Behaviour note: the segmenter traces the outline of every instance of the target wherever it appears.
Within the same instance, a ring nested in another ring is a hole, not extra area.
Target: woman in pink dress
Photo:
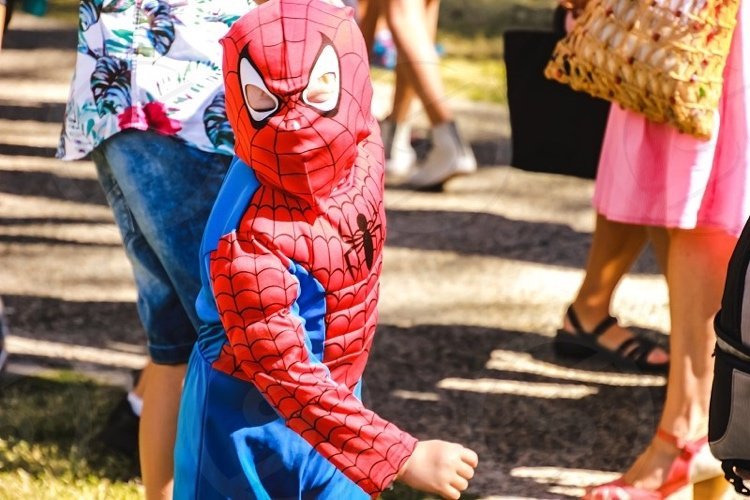
[[[706,436],[713,363],[711,354],[715,343],[712,320],[719,307],[729,258],[739,235],[750,214],[750,95],[748,91],[750,64],[750,42],[746,42],[742,28],[750,25],[750,5],[741,5],[726,69],[723,93],[716,117],[714,133],[708,142],[678,132],[668,125],[651,123],[640,115],[613,106],[608,123],[594,196],[594,205],[600,215],[614,222],[665,228],[668,234],[666,278],[669,291],[671,328],[670,343],[670,365],[666,398],[657,433],[648,447],[619,480],[590,489],[586,498],[664,498],[679,490],[720,475],[721,471],[708,449]],[[709,498],[704,490],[699,498]]]

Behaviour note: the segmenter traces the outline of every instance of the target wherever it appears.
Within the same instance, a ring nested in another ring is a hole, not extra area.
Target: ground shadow
[[[549,485],[537,484],[528,479],[512,477],[510,473],[516,467],[537,467],[551,465],[558,467],[621,471],[649,439],[655,427],[663,396],[663,387],[623,387],[574,382],[516,371],[502,371],[485,368],[491,352],[496,349],[531,355],[533,359],[561,365],[552,352],[550,338],[534,334],[470,326],[442,325],[421,325],[410,328],[382,325],[379,330],[365,376],[367,398],[377,412],[420,438],[443,438],[464,443],[477,451],[481,458],[474,492],[483,495],[503,494],[535,498],[550,498]],[[487,393],[438,388],[439,381],[452,378],[471,380],[490,379],[503,383],[510,381],[528,385],[553,383],[561,385],[560,397],[534,397],[510,393]],[[580,399],[565,398],[562,394],[567,387],[583,385],[595,389],[596,393]],[[393,391],[409,391],[414,397],[400,397]],[[574,363],[572,367],[589,368],[586,363]]]
[[[19,235],[0,235],[0,243],[17,244],[27,244],[56,245],[91,247],[101,247],[120,248],[122,245],[118,243],[94,242],[79,241],[75,240],[56,238]]]
[[[0,155],[17,156],[26,156],[48,158],[54,158],[56,153],[56,148],[39,146],[32,146],[13,144],[6,144],[0,143]]]
[[[64,103],[42,102],[35,102],[22,105],[4,103],[0,100],[0,115],[3,119],[14,120],[31,121],[62,124],[64,117],[66,105]],[[2,76],[7,77],[7,75]]]
[[[98,181],[94,179],[85,179],[60,176],[47,172],[8,170],[0,170],[0,192],[14,195],[43,197],[96,205],[107,205],[106,199]],[[2,145],[0,145],[0,154],[2,154]]]
[[[29,50],[46,48],[55,49],[75,49],[77,44],[77,30],[74,28],[64,28],[54,29],[46,28],[42,30],[18,29],[12,26],[3,44],[3,49]]]
[[[73,225],[80,224],[101,224],[112,225],[114,221],[110,218],[98,217],[59,217],[4,217],[0,216],[0,226],[23,226],[28,225],[32,226],[39,225],[46,225],[50,224],[61,225],[69,224]]]
[[[461,212],[430,210],[392,210],[387,210],[388,224],[388,245],[421,250],[449,251],[464,255],[479,255],[552,265],[564,266],[580,269],[584,267],[591,242],[591,233],[575,231],[567,224],[516,220],[493,214],[478,212]],[[659,267],[651,252],[646,252],[632,269],[630,273],[660,274]]]
[[[138,318],[135,302],[76,302],[53,298],[18,295],[4,295],[2,298],[8,311],[12,334],[27,338],[91,347],[106,348],[114,344],[128,344],[136,347],[145,345],[145,334]]]

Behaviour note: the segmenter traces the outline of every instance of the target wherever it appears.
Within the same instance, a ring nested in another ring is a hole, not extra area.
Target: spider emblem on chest
[[[352,252],[356,255],[361,251],[364,255],[364,261],[368,271],[371,270],[374,260],[376,241],[376,232],[381,231],[382,225],[373,220],[368,220],[367,216],[358,212],[356,219],[356,224],[357,228],[352,232],[351,236],[343,238],[346,243],[350,245],[350,249],[345,252],[344,257],[349,271],[352,277],[356,277],[356,271],[357,267],[352,262]]]

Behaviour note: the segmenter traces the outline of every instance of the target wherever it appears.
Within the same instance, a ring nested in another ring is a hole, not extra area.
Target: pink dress
[[[649,122],[640,115],[612,105],[603,145],[594,197],[596,211],[607,218],[618,222],[688,229],[699,227],[714,227],[738,236],[750,214],[750,77],[750,60],[742,60],[750,57],[750,35],[743,37],[743,28],[750,25],[750,6],[742,2],[725,73],[724,91],[717,114],[712,140],[702,141],[680,132],[668,125]]]

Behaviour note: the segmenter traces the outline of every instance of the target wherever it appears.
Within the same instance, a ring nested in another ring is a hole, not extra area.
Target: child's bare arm
[[[468,487],[468,482],[474,475],[474,470],[478,463],[478,457],[475,452],[459,444],[436,440],[418,442],[412,454],[400,471],[397,479],[418,490],[439,495],[448,499],[458,499],[463,491]]]

